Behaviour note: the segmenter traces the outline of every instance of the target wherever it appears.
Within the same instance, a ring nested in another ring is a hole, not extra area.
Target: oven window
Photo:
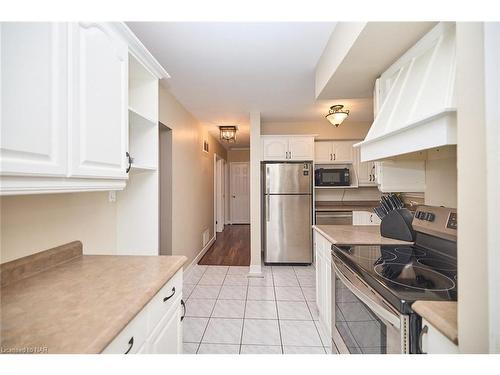
[[[387,353],[387,327],[370,309],[347,288],[337,276],[335,276],[335,326],[337,330],[342,338],[350,353],[355,354],[383,354]]]

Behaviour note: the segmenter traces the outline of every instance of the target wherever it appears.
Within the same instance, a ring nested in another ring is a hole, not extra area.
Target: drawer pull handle
[[[124,354],[128,354],[132,348],[134,344],[134,337],[132,336],[128,343],[129,344],[129,348],[128,349]]]
[[[165,302],[174,296],[176,291],[175,287],[173,287],[172,290],[172,294],[169,296],[163,298],[163,302]]]
[[[183,308],[183,316],[182,314],[180,321],[181,319],[181,323],[182,322],[186,314],[186,307],[185,303],[181,298],[181,304]]]

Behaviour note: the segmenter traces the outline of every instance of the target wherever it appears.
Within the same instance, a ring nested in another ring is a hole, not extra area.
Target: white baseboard
[[[184,275],[187,275],[190,271],[194,265],[196,265],[199,261],[205,254],[215,241],[216,240],[216,236],[214,235],[201,250],[193,260],[184,270]]]
[[[261,265],[250,265],[249,274],[248,272],[248,277],[263,277]]]

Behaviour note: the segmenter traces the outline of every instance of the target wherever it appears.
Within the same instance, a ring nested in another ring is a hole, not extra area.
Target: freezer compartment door
[[[312,189],[312,174],[314,173],[311,163],[308,162],[304,163],[271,163],[264,166],[266,193],[273,194],[310,194]]]
[[[264,261],[267,263],[312,263],[312,232],[311,195],[265,195],[265,248]]]

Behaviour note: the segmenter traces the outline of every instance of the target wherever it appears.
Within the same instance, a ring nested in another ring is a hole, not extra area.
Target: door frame
[[[248,171],[250,171],[250,162],[248,161],[246,162],[231,162],[229,163],[230,167],[229,166],[229,171],[231,171],[231,167],[236,164],[246,164],[248,167]],[[231,172],[229,174],[229,193],[232,197],[233,191],[233,182]],[[231,224],[234,224],[233,217],[233,205],[230,204],[229,210],[230,220]],[[244,222],[239,222],[235,224],[250,224],[250,211],[249,209],[248,222],[242,223]],[[250,176],[248,173],[248,185],[250,189]],[[249,203],[250,201],[250,195],[249,197]]]
[[[225,222],[224,213],[225,208],[224,207],[225,204],[224,199],[225,192],[224,175],[224,164],[226,163],[225,159],[215,153],[214,152],[213,167],[213,192],[214,196],[213,203],[213,232],[214,236],[223,231]],[[220,189],[217,188],[220,183]],[[219,222],[221,224],[218,226]]]

